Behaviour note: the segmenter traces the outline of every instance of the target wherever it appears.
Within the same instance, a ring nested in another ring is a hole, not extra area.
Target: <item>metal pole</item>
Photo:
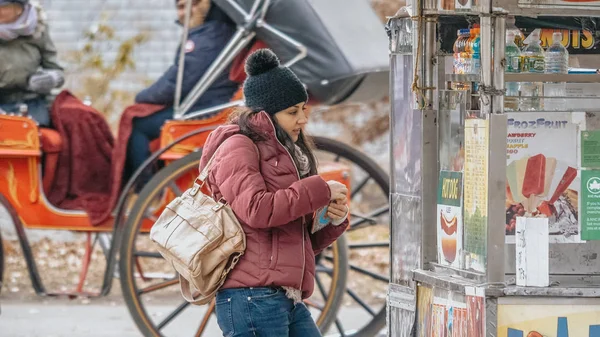
[[[505,59],[505,49],[506,41],[505,37],[506,23],[506,15],[498,15],[495,17],[494,28],[494,54],[493,58],[494,68],[493,81],[495,89],[503,92],[505,88],[505,82],[504,77],[506,60]],[[504,93],[493,96],[493,113],[503,113],[504,109]]]
[[[242,100],[238,100],[229,102],[215,106],[192,112],[178,117],[177,120],[189,120],[226,109],[234,107],[243,106],[245,102]]]
[[[424,33],[423,74],[424,95],[427,105],[422,112],[421,137],[421,146],[422,156],[421,161],[422,183],[421,226],[422,230],[421,237],[421,259],[419,268],[425,268],[428,263],[437,261],[437,238],[436,226],[437,202],[438,162],[438,135],[437,131],[438,111],[433,109],[434,97],[438,92],[435,88],[435,59],[437,52],[436,34],[437,22],[437,16],[426,16],[424,24]]]
[[[284,41],[292,45],[298,49],[299,53],[295,57],[288,61],[282,66],[286,67],[290,67],[297,62],[301,60],[307,56],[307,48],[303,45],[294,39],[280,31],[276,29],[272,26],[261,20],[260,19],[258,24],[260,28],[263,28],[273,34]]]
[[[492,112],[492,98],[486,89],[493,87],[493,75],[492,52],[492,19],[491,15],[481,16],[480,42],[481,68],[480,72],[481,74],[481,89],[483,89],[480,96],[481,106],[481,117],[483,118]]]
[[[423,59],[424,81],[425,91],[425,95],[427,103],[427,108],[432,108],[434,100],[434,89],[429,89],[435,87],[434,82],[434,77],[435,69],[434,65],[436,54],[436,35],[437,17],[429,16],[425,18],[425,30],[424,53]]]
[[[503,94],[504,84],[505,34],[505,16],[494,16],[493,23],[494,27],[493,56],[493,86],[490,91],[492,100],[491,109],[489,116],[488,181],[488,198],[487,212],[488,216],[487,233],[487,259],[488,263],[486,268],[487,282],[493,285],[503,285],[505,278],[505,231],[504,227],[505,219],[505,206],[506,194],[505,190],[506,182],[506,152],[507,118],[503,112],[504,106],[504,98]]]
[[[179,57],[178,62],[179,66],[177,75],[175,96],[174,103],[174,109],[176,116],[179,109],[181,98],[182,85],[185,61],[185,44],[187,41],[189,30],[192,2],[194,0],[188,0],[186,3],[185,12],[185,16],[183,26],[183,30],[180,45]]]

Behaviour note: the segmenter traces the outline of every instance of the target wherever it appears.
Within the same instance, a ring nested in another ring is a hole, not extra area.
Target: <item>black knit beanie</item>
[[[246,106],[256,111],[263,110],[271,115],[290,107],[308,100],[308,95],[306,89],[298,78],[289,68],[281,66],[278,57],[269,49],[259,49],[253,53],[246,59],[245,70],[248,75],[243,88]]]

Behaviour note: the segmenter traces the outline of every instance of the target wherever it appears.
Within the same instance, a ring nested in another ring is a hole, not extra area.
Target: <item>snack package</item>
[[[326,217],[328,206],[326,206],[317,210],[317,211],[314,218],[311,231],[311,234],[313,234],[331,223],[331,219],[327,217]]]

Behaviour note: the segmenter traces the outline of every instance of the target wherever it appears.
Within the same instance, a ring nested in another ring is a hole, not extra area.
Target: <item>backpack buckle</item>
[[[199,191],[200,191],[201,187],[201,185],[200,185],[195,182],[189,193],[192,197],[196,196]]]
[[[216,212],[220,210],[222,208],[227,204],[225,200],[221,197],[217,202],[217,204],[211,208],[214,212]]]

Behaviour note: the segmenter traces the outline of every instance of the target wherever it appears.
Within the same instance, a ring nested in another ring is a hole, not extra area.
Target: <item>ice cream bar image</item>
[[[544,197],[550,194],[550,187],[553,179],[557,164],[557,162],[556,158],[548,157],[550,158],[546,158],[545,182],[544,189],[544,190],[541,196]]]
[[[568,167],[557,187],[552,197],[549,201],[552,205],[569,186],[577,176],[577,169],[576,169],[572,167]]]
[[[542,154],[538,154],[528,159],[522,189],[522,193],[526,198],[530,198],[532,196],[543,194],[545,185],[546,161],[546,157]]]
[[[527,163],[527,156],[512,162],[508,165],[507,170],[507,177],[510,188],[513,198],[515,202],[520,203],[527,199],[522,196],[522,192],[523,180]]]
[[[555,207],[553,205],[560,196],[564,192],[577,176],[577,170],[572,167],[568,167],[557,186],[554,193],[549,201],[543,201],[541,205],[537,207],[538,211],[545,215],[549,217],[556,213]]]

